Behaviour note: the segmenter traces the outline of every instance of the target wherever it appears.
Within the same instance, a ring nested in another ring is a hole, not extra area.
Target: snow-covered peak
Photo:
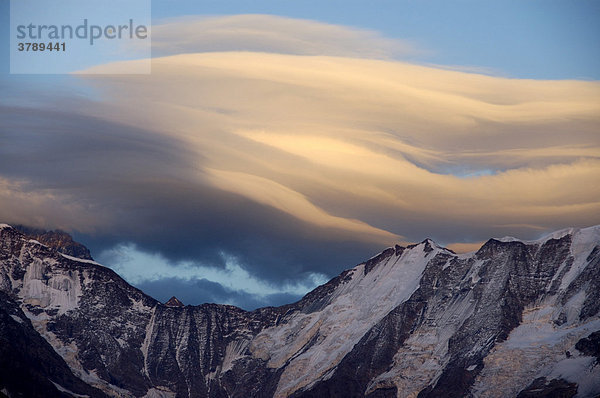
[[[589,241],[589,242],[596,241],[600,233],[600,225],[583,228],[566,228],[550,233],[539,238],[531,240],[521,239],[511,236],[506,236],[499,238],[493,238],[494,240],[507,243],[512,242],[521,242],[525,244],[542,244],[552,239],[560,239],[566,236],[571,235],[573,239]]]
[[[311,379],[297,375],[309,375],[313,378],[327,373],[347,354],[367,331],[393,309],[408,299],[418,288],[423,273],[428,263],[439,251],[438,246],[434,246],[427,240],[417,244],[404,247],[389,248],[351,270],[346,281],[335,288],[326,307],[316,312],[308,313],[298,312],[291,315],[282,326],[265,329],[252,343],[251,350],[256,357],[268,359],[270,367],[278,368],[288,363],[281,377],[276,396],[286,396],[308,384]],[[303,348],[317,336],[320,342],[304,350]],[[372,268],[367,271],[365,267],[374,262]],[[293,344],[288,343],[291,339],[295,340]]]
[[[600,224],[595,226],[585,228],[577,229],[572,232],[573,240],[573,246],[588,245],[586,246],[595,245],[600,241]]]
[[[570,248],[570,254],[575,259],[573,263],[566,274],[564,276],[561,283],[561,290],[566,289],[577,276],[581,274],[581,273],[587,265],[587,259],[588,257],[598,245],[600,241],[600,226],[594,226],[575,230],[572,233],[572,240]]]
[[[573,235],[581,229],[577,228],[566,228],[554,232],[547,235],[538,240],[541,241],[546,241],[552,239],[560,239],[568,235]]]
[[[445,247],[440,245],[436,242],[433,240],[429,238],[428,238],[421,242],[425,244],[429,244],[429,246],[436,250],[439,250],[450,251],[449,249]]]
[[[521,241],[521,240],[515,237],[509,236],[504,236],[506,237],[497,238],[493,238],[501,242],[507,242],[505,243],[512,242],[517,242]]]

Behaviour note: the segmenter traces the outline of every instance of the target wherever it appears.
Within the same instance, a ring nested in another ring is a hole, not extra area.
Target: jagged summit
[[[591,235],[600,235],[600,225],[593,226],[582,228],[566,228],[562,229],[546,234],[541,237],[537,239],[529,240],[520,239],[512,236],[506,236],[499,238],[491,238],[494,240],[505,242],[520,242],[528,244],[542,243],[550,239],[559,239],[563,237],[568,235],[573,236],[580,236],[584,238]]]
[[[173,307],[184,307],[184,304],[178,299],[174,296],[172,296],[165,304],[166,306]]]
[[[86,260],[93,260],[89,249],[82,244],[73,240],[72,236],[67,232],[60,230],[56,230],[48,231],[43,229],[33,228],[21,225],[16,225],[14,228],[30,238],[55,249],[59,252],[70,256]]]
[[[361,396],[396,397],[494,397],[549,396],[559,388],[564,397],[594,397],[600,395],[600,368],[597,345],[600,328],[600,226],[557,233],[537,241],[503,241],[492,239],[476,252],[457,255],[427,240],[415,245],[391,247],[319,287],[294,304],[248,312],[232,306],[212,304],[185,306],[174,297],[163,305],[128,284],[110,269],[89,261],[72,259],[32,240],[13,229],[0,224],[0,340],[12,343],[0,345],[0,391],[8,396],[173,397],[356,397]],[[50,363],[31,372],[5,372]],[[34,384],[43,389],[23,389]],[[32,346],[23,349],[22,340]]]

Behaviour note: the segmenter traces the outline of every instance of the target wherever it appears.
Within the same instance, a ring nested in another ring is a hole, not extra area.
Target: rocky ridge
[[[89,249],[80,243],[73,240],[71,235],[61,230],[57,230],[47,231],[42,229],[26,227],[26,226],[19,225],[14,227],[15,229],[32,239],[36,240],[45,245],[56,249],[58,252],[78,258],[89,260],[93,260]]]

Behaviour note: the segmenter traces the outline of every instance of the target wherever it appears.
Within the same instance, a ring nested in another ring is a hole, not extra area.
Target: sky
[[[393,1],[152,1],[152,73],[148,75],[110,74],[145,60],[93,65],[76,75],[10,75],[8,64],[8,0],[0,0],[2,43],[0,93],[0,222],[68,231],[92,250],[93,257],[162,302],[175,295],[186,304],[213,302],[237,305],[247,309],[293,302],[314,287],[396,243],[418,242],[428,237],[457,251],[475,250],[486,239],[508,235],[531,240],[558,229],[600,224],[600,3],[592,1]]]

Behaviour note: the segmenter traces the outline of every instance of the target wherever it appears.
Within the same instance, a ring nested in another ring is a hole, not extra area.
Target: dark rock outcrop
[[[178,299],[174,296],[172,296],[165,304],[166,306],[171,307],[184,307],[184,304]]]
[[[89,260],[93,260],[89,249],[82,244],[73,240],[72,236],[64,231],[58,230],[47,231],[42,229],[28,227],[20,225],[15,227],[18,230],[30,238],[38,241],[47,246],[55,249],[59,252],[70,256]]]
[[[57,354],[51,345],[38,334],[15,300],[5,293],[0,291],[0,386],[16,396],[32,398],[71,397],[69,392],[92,397],[107,397],[103,392],[90,386],[74,375],[69,367],[62,357]]]
[[[548,380],[544,377],[542,377],[533,381],[533,382],[529,387],[518,394],[517,398],[571,398],[577,394],[577,385],[574,383],[570,383],[562,379],[556,379]]]

